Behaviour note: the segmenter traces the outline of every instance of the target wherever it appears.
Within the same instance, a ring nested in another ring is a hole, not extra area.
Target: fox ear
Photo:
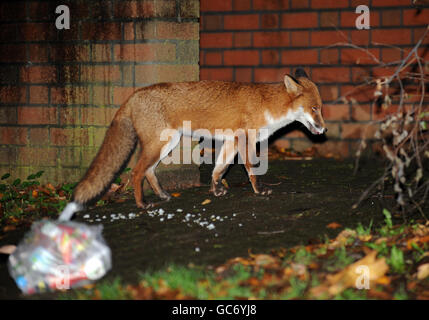
[[[308,76],[303,68],[297,68],[295,72],[295,78],[298,78],[303,77],[308,78]]]
[[[297,83],[295,79],[289,75],[285,75],[284,80],[284,82],[287,92],[294,95],[301,93],[301,85]]]

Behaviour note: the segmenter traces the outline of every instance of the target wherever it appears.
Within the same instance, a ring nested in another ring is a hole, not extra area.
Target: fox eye
[[[317,112],[318,108],[319,107],[313,106],[312,109],[313,112]]]

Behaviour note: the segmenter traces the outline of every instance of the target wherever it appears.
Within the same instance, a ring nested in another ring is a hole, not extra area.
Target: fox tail
[[[59,220],[70,220],[75,212],[82,210],[87,203],[93,201],[105,192],[115,177],[121,170],[126,163],[133,151],[137,141],[137,137],[135,129],[130,118],[124,116],[118,112],[107,131],[103,142],[96,156],[90,166],[85,175],[75,188],[72,200],[65,208],[60,215]]]

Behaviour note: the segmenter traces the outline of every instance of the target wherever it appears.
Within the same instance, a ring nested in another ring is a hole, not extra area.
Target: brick
[[[51,59],[56,62],[61,62],[82,61],[90,61],[89,46],[87,45],[73,45],[63,44],[61,45],[53,45],[50,47],[51,55]]]
[[[262,64],[267,65],[276,65],[278,64],[280,60],[280,56],[278,50],[263,50],[262,53]]]
[[[15,168],[17,161],[17,147],[5,146],[0,146],[0,163],[1,165],[14,166]]]
[[[410,6],[410,1],[408,0],[372,0],[372,6],[377,7],[387,7],[406,6]]]
[[[201,35],[200,44],[201,48],[227,48],[232,47],[232,33],[202,33]]]
[[[380,12],[381,16],[382,25],[385,26],[401,26],[401,11],[400,9],[398,10],[384,10]]]
[[[281,10],[288,9],[289,7],[289,1],[287,0],[253,0],[253,9],[256,10]]]
[[[370,79],[370,75],[371,67],[365,66],[363,67],[353,67],[351,68],[352,78],[352,82],[354,83],[358,83],[366,81]]]
[[[26,16],[26,12],[25,8],[26,4],[25,2],[6,1],[5,0],[0,7],[0,15],[1,21],[9,21],[20,20],[24,20]]]
[[[380,59],[379,54],[379,49],[365,49],[365,51],[360,50],[353,48],[342,48],[341,51],[341,63],[344,64],[378,64]]]
[[[0,45],[0,49],[2,54],[0,56],[0,62],[26,62],[26,49],[24,44],[9,44],[11,43],[4,45]]]
[[[27,147],[20,147],[19,150],[18,160],[18,164],[22,165],[26,165],[30,164],[33,166],[55,166],[57,158],[57,149],[53,148],[49,148]]]
[[[82,26],[82,40],[96,40],[100,41],[105,40],[121,40],[122,36],[121,23],[117,22],[99,22],[95,23],[91,22],[85,22]]]
[[[381,49],[382,61],[386,63],[390,62],[397,61],[401,60],[402,58],[401,50],[396,48],[383,48]]]
[[[0,144],[17,145],[23,145],[27,143],[27,130],[26,128],[6,127],[2,127],[2,129],[0,132]]]
[[[63,88],[59,87],[51,87],[51,104],[88,104],[90,100],[89,97],[89,87],[83,86],[75,86],[71,87],[67,87]]]
[[[348,68],[340,67],[331,67],[329,68],[312,68],[312,80],[316,82],[349,82],[350,80],[350,72]]]
[[[235,71],[235,76],[234,80],[238,82],[252,82],[252,69],[250,68],[237,68]]]
[[[337,64],[339,60],[339,56],[338,49],[334,48],[328,48],[330,49],[323,48],[321,49],[320,50],[320,63],[323,64]]]
[[[59,149],[58,161],[58,165],[61,167],[65,167],[78,166],[81,164],[81,148],[75,147],[64,147]]]
[[[117,2],[115,8],[115,16],[122,18],[138,18],[161,17],[175,17],[176,13],[176,5],[174,1],[162,0],[158,0],[156,1],[137,1]]]
[[[423,36],[426,30],[426,28],[416,28],[414,29],[413,30],[413,43],[417,43]],[[427,36],[423,39],[422,44],[429,44],[429,36]]]
[[[420,10],[416,9],[412,9],[404,10],[403,13],[403,21],[405,26],[426,26],[429,20],[429,10],[426,8]]]
[[[200,8],[201,12],[220,11],[231,11],[232,9],[232,0],[212,1],[214,0],[201,0],[200,3]]]
[[[255,14],[248,14],[246,15],[225,15],[223,21],[224,19],[224,29],[229,30],[241,30],[254,29],[259,28],[259,15]]]
[[[236,50],[232,51],[225,51],[224,54],[224,64],[228,66],[229,65],[257,65],[259,62],[259,52],[255,50]]]
[[[306,12],[304,13],[286,13],[281,15],[282,27],[283,28],[287,28],[291,29],[298,28],[314,28],[318,26],[318,20],[317,13],[313,12]]]
[[[320,85],[318,86],[321,97],[324,102],[337,100],[336,99],[339,97],[339,92],[338,87],[337,85]]]
[[[340,26],[343,27],[351,27],[355,28],[356,24],[356,19],[359,15],[360,14],[356,14],[355,11],[341,11],[340,14]],[[370,26],[371,24],[371,16],[370,14]]]
[[[290,45],[293,46],[309,46],[310,44],[310,32],[306,31],[291,31],[290,34]]]
[[[326,127],[328,130],[329,131],[325,134],[328,139],[339,139],[340,137],[340,123],[336,123],[328,122],[327,124],[326,122]]]
[[[182,22],[182,23],[163,21],[153,21],[145,23],[144,25],[136,25],[136,39],[156,39],[189,40],[199,40],[199,27],[198,23],[194,22]]]
[[[288,46],[289,44],[289,34],[286,32],[254,32],[253,35],[253,43],[254,47],[281,47]]]
[[[350,100],[353,101],[368,103],[373,101],[374,99],[374,88],[371,86],[358,87],[351,85],[342,85],[340,89],[340,96]]]
[[[147,62],[151,61],[158,62],[163,62],[174,61],[176,57],[176,48],[175,44],[169,43],[145,43],[141,44],[120,44],[114,46],[114,56],[115,60],[120,61],[136,61]]]
[[[289,68],[260,68],[254,70],[254,81],[257,82],[279,82],[283,81],[284,77],[285,74],[289,74],[290,70]]]
[[[251,0],[233,0],[233,8],[232,8],[234,11],[249,10],[251,9]]]
[[[18,124],[57,124],[57,109],[50,107],[18,107]]]
[[[203,68],[203,66],[200,70],[200,80],[219,80],[232,81],[233,79],[233,69],[231,68],[218,68],[214,69],[210,68]]]
[[[105,126],[109,126],[112,121],[114,116],[116,113],[118,109],[116,108],[102,108],[98,107],[94,108],[93,107],[90,107],[86,108],[82,108],[81,113],[82,124],[92,125]]]
[[[39,62],[37,63],[44,62],[48,62],[48,45],[46,44],[28,44],[27,47],[28,47],[28,51],[29,61],[34,62]]]
[[[68,83],[72,83],[79,82],[80,80],[80,72],[79,65],[75,64],[70,64],[72,65],[58,65],[59,80],[58,82],[63,84]]]
[[[49,142],[49,129],[47,128],[30,128],[29,133],[30,144],[31,146],[40,145],[44,145],[46,146]]]
[[[17,108],[15,107],[0,107],[0,124],[16,124],[17,122]]]
[[[310,1],[308,0],[291,0],[291,8],[309,8],[310,6]]]
[[[35,104],[48,104],[49,102],[49,88],[46,86],[30,86],[29,91],[29,99],[30,103]]]
[[[294,50],[288,49],[290,50],[284,50],[282,53],[282,64],[302,65],[307,64],[317,64],[318,62],[318,54],[317,50],[313,49],[301,50]]]
[[[25,87],[13,86],[0,86],[0,103],[25,103],[26,101],[26,89]]]
[[[311,7],[315,9],[326,8],[344,8],[348,7],[349,3],[349,1],[347,0],[312,0],[311,3]]]
[[[136,90],[136,88],[132,87],[114,87],[113,92],[113,103],[116,105],[121,105],[126,102],[126,101]]]
[[[30,67],[25,67],[21,68],[21,79],[23,82],[38,83],[51,83],[56,81],[56,68],[52,66],[34,66]]]
[[[347,42],[347,38],[343,37],[345,35],[338,31],[314,31],[312,32],[311,33],[311,45],[314,46],[326,46],[341,42]]]
[[[90,141],[89,134],[89,130],[85,128],[50,128],[50,137],[51,145],[58,146],[80,146],[85,145],[85,146],[89,145]]]
[[[317,151],[320,155],[328,157],[332,157],[340,159],[350,157],[349,144],[348,142],[344,141],[333,140],[329,140],[321,144],[316,144],[314,145]]]
[[[364,124],[358,123],[343,123],[341,124],[341,128],[342,130],[341,135],[343,139],[352,139],[369,138],[373,138],[376,130],[377,130],[377,126],[375,125]]]
[[[233,36],[233,46],[236,47],[250,47],[252,43],[252,33],[250,32],[235,32]]]
[[[326,120],[349,120],[350,118],[350,108],[348,105],[344,104],[324,104],[322,108],[322,113],[325,121]]]
[[[369,45],[370,43],[370,30],[354,30],[350,31],[350,38],[352,43],[356,45]]]
[[[211,16],[206,16],[204,17],[203,28],[201,29],[206,30],[215,30],[220,31],[218,30],[223,30],[224,23],[223,20],[224,15],[209,15]]]
[[[198,18],[200,15],[200,9],[199,0],[183,0],[179,2],[180,17],[189,18]]]
[[[320,19],[320,27],[338,27],[339,17],[339,13],[335,11],[328,11],[326,12],[321,12],[319,13]]]
[[[393,45],[398,44],[410,44],[411,42],[411,30],[409,29],[391,29],[385,30],[375,29],[371,31],[372,39],[372,43],[381,43]]]
[[[59,110],[59,118],[60,124],[61,126],[68,125],[79,125],[81,124],[80,117],[80,107],[72,107],[66,106],[68,107],[60,107]]]
[[[126,40],[135,40],[135,35],[134,24],[133,22],[129,22],[127,23],[123,23],[124,28],[123,35],[123,39]]]
[[[222,65],[222,53],[218,52],[209,52],[205,53],[205,65]]]
[[[371,120],[371,105],[360,105],[356,104],[352,106],[352,120],[355,121],[367,121]]]
[[[112,87],[108,85],[104,86],[94,86],[92,92],[92,103],[95,105],[100,106],[104,106],[113,104],[113,99],[112,95],[113,91]]]
[[[261,27],[264,29],[270,29],[277,28],[279,25],[279,15],[277,14],[262,14],[261,17]]]
[[[50,23],[32,23],[26,22],[28,23],[20,23],[17,32],[17,40],[28,41],[51,41],[56,40],[57,34],[57,29]]]
[[[145,84],[149,83],[166,82],[194,81],[198,81],[198,65],[144,65],[140,66],[135,66],[135,75],[136,83]]]
[[[4,24],[3,24],[1,29],[0,27],[0,39],[2,39],[4,41],[15,41],[17,38],[17,24]]]
[[[120,71],[119,66],[109,65],[103,66],[87,66],[81,67],[81,82],[116,82],[120,80]]]
[[[111,45],[109,44],[92,44],[91,51],[91,60],[95,62],[107,62],[112,60],[111,51]]]
[[[274,140],[273,144],[276,149],[282,151],[280,150],[290,149],[291,147],[291,143],[289,139],[281,138]]]

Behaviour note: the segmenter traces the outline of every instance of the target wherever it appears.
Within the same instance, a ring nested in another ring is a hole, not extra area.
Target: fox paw
[[[141,209],[148,209],[153,207],[155,205],[152,203],[138,202],[140,203],[136,203],[137,207]]]
[[[272,189],[268,188],[264,186],[260,186],[256,192],[254,193],[266,196],[272,194]]]
[[[162,192],[159,196],[162,200],[169,201],[171,198],[171,196],[166,192]]]
[[[227,193],[227,189],[220,183],[212,183],[212,186],[210,190],[216,197],[222,196],[226,194]]]

